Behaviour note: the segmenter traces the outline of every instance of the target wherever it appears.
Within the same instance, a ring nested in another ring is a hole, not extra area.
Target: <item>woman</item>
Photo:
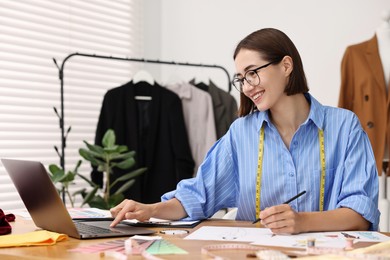
[[[210,149],[195,178],[184,180],[177,185],[177,189],[164,195],[160,203],[146,205],[127,199],[110,211],[115,218],[111,226],[115,226],[122,219],[131,219],[146,220],[152,217],[167,219],[206,219],[222,208],[237,207],[237,220],[254,220],[260,217],[262,225],[269,228],[276,234],[286,233],[291,234],[314,231],[351,230],[377,230],[379,221],[378,200],[378,180],[374,157],[369,141],[356,116],[348,110],[323,106],[309,94],[302,63],[298,52],[291,40],[283,32],[268,27],[250,34],[239,43],[234,53],[234,59],[237,73],[232,83],[241,92],[240,97],[239,119],[234,122],[227,133]],[[302,191],[307,193],[286,205],[282,203]]]

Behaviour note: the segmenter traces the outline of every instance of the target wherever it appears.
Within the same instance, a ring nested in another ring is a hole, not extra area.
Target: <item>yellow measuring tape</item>
[[[260,131],[259,142],[258,164],[257,168],[256,189],[256,213],[255,220],[259,217],[261,207],[260,206],[261,197],[260,193],[262,177],[262,167],[264,148],[264,126],[262,126]],[[326,167],[325,166],[325,157],[324,136],[323,129],[319,129],[318,132],[319,136],[320,154],[321,168],[320,187],[319,210],[323,212],[324,204],[325,182],[326,173],[325,172]]]
[[[325,169],[325,156],[324,139],[324,135],[323,130],[319,129],[318,133],[319,135],[320,154],[321,168],[320,190],[319,203],[319,210],[322,211],[323,211],[324,203],[325,183],[325,174],[326,176]]]
[[[264,142],[264,126],[262,126],[260,131],[259,144],[258,163],[257,169],[256,188],[256,215],[255,219],[257,219],[259,217],[260,211],[260,199],[261,195],[260,191],[262,178],[262,169]]]

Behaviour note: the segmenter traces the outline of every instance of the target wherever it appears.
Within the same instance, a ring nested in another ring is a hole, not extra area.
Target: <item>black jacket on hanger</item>
[[[160,86],[156,82],[153,86],[145,82],[135,84],[131,81],[124,85],[110,90],[105,94],[97,127],[95,139],[95,144],[101,145],[102,138],[107,129],[111,128],[115,131],[117,144],[124,145],[136,152],[135,159],[137,163],[136,168],[146,167],[147,171],[136,179],[135,183],[125,195],[126,198],[135,200],[144,203],[152,203],[160,201],[161,195],[176,188],[176,184],[182,179],[191,178],[194,172],[194,162],[192,157],[184,121],[181,100],[176,94]],[[94,169],[91,174],[92,180],[102,186],[102,174]],[[111,177],[112,181],[133,169],[125,171],[116,169]],[[153,99],[149,101],[135,100],[135,95],[148,95]]]

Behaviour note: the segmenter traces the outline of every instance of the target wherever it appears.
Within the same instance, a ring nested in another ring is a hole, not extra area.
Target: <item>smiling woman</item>
[[[310,94],[299,53],[294,44],[284,32],[274,28],[264,28],[255,31],[240,41],[236,48],[233,56],[237,74],[241,101],[238,119],[233,122],[226,134],[219,139],[207,153],[194,178],[181,180],[173,191],[165,193],[160,203],[146,204],[128,198],[110,210],[115,218],[111,225],[113,227],[124,219],[134,219],[143,220],[151,217],[174,220],[180,219],[191,220],[200,220],[209,218],[223,207],[237,207],[236,219],[257,222],[268,228],[275,234],[292,234],[316,231],[349,230],[377,230],[379,221],[378,200],[378,176],[370,143],[357,118],[351,111],[322,105]]]
[[[57,71],[52,59],[56,58],[58,62],[72,52],[91,52],[100,54],[138,57],[142,51],[142,32],[141,28],[143,3],[139,1],[122,0],[118,1],[55,1],[45,0],[37,2],[5,0],[1,2],[0,15],[1,19],[0,32],[0,91],[0,158],[10,158],[42,161],[47,166],[53,163],[58,164],[59,160],[53,146],[60,147],[61,143],[57,116],[53,111],[53,106],[60,110],[60,84]],[[93,141],[99,112],[103,95],[108,89],[118,85],[129,79],[129,70],[134,69],[130,63],[113,63],[90,60],[75,59],[65,70],[66,76],[65,100],[66,130],[70,125],[73,130],[68,134],[66,152],[66,169],[72,169],[79,159],[78,148],[83,146],[83,140]],[[2,165],[0,165],[0,202],[2,209],[7,210],[24,207]],[[90,166],[86,162],[79,170],[89,176]],[[76,180],[77,190],[86,185],[82,180]]]

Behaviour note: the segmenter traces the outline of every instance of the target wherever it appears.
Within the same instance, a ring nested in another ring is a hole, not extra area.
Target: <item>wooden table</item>
[[[115,259],[114,257],[102,256],[98,254],[89,254],[69,252],[68,250],[83,246],[96,244],[112,240],[117,240],[122,238],[79,240],[70,237],[67,241],[59,242],[55,245],[51,246],[15,247],[13,248],[0,248],[0,259],[3,260],[24,258],[22,259],[81,259],[85,260],[90,259]],[[208,259],[201,252],[201,248],[207,245],[214,244],[225,244],[231,242],[193,240],[186,240],[182,238],[187,235],[166,235],[158,233],[162,238],[187,251],[189,255],[166,255],[158,256],[164,259]],[[191,233],[202,226],[218,226],[241,227],[251,227],[255,226],[251,222],[243,221],[226,220],[216,219],[212,219],[204,221],[194,228],[188,229]],[[33,231],[37,229],[31,220],[25,220],[18,216],[16,221],[11,223],[12,227],[12,234],[20,234]],[[231,250],[227,251],[214,251],[216,255],[233,259],[251,259],[246,256],[254,251],[249,250]],[[144,259],[140,256],[131,256],[131,259]],[[151,228],[157,232],[167,228]],[[287,248],[272,248],[275,249],[284,250]],[[248,243],[242,243],[240,244],[248,245]]]

